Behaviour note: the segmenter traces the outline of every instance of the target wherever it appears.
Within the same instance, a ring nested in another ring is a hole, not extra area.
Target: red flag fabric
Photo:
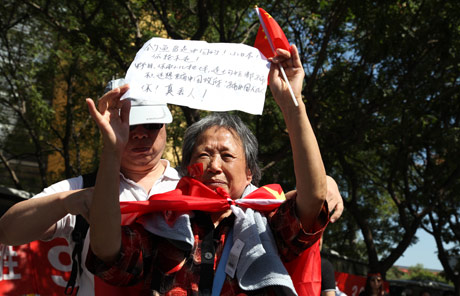
[[[182,177],[175,190],[166,193],[151,195],[148,201],[124,201],[120,202],[120,206],[122,217],[122,224],[127,225],[133,222],[139,217],[147,213],[158,211],[162,212],[167,211],[171,211],[184,212],[194,210],[199,210],[207,212],[220,212],[229,209],[234,204],[260,211],[271,211],[278,207],[285,199],[281,186],[278,184],[272,184],[261,187],[242,199],[236,200],[232,200],[226,191],[220,188],[215,191],[209,188],[199,181],[193,178],[187,177]]]
[[[72,265],[71,258],[72,250],[65,239],[61,238],[57,238],[50,241],[34,241],[27,244],[16,246],[8,246],[0,244],[0,295],[48,295],[52,296],[64,295],[65,288],[70,275]],[[76,290],[71,295],[76,295]]]
[[[289,273],[294,284],[295,289],[299,296],[320,295],[321,293],[321,258],[319,246],[320,240],[319,240],[309,248],[302,252],[297,258],[292,261],[285,263],[284,264]]]
[[[266,58],[273,57],[275,54],[269,42],[273,45],[274,49],[281,48],[286,50],[290,50],[290,45],[283,31],[276,21],[264,9],[260,8],[256,8],[259,12],[261,24],[258,31],[254,45],[255,48],[259,49]],[[264,24],[265,26],[266,32],[264,32]]]
[[[351,274],[335,271],[335,275],[336,285],[339,289],[341,291],[348,295],[357,295],[364,290],[366,283],[366,277],[359,275]],[[388,281],[384,281],[383,286],[386,293],[389,293],[390,286]]]

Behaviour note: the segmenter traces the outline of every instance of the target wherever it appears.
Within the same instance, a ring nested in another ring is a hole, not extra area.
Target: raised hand
[[[293,156],[297,195],[296,200],[297,212],[303,228],[308,231],[315,225],[320,214],[327,195],[326,175],[319,148],[302,99],[302,87],[305,74],[300,59],[296,46],[292,45],[289,51],[280,49],[276,51],[277,55],[270,60],[272,62],[269,75],[271,91],[276,102],[282,111],[285,123],[288,130]],[[294,102],[287,82],[291,85],[297,104]],[[287,80],[284,80],[280,65],[284,68]]]
[[[277,103],[282,108],[284,104],[294,104],[287,84],[282,75],[279,65],[283,67],[297,101],[301,101],[303,80],[305,75],[296,46],[292,45],[289,51],[281,49],[276,49],[276,56],[270,59],[272,63],[271,65],[269,77],[270,81],[270,89]]]
[[[129,122],[130,100],[120,100],[123,94],[130,88],[127,84],[112,90],[99,99],[98,104],[98,108],[96,108],[94,101],[88,97],[86,100],[90,114],[100,129],[103,136],[104,145],[114,147],[117,151],[122,152],[129,138]]]

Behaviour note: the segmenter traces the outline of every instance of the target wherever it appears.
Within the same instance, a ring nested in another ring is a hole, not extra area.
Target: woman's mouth
[[[222,180],[214,179],[210,179],[212,180],[206,180],[202,182],[209,187],[220,187],[228,185],[226,184],[228,183]]]

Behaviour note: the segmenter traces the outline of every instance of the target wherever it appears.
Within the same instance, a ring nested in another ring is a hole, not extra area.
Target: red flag
[[[320,295],[321,293],[321,256],[319,246],[320,240],[317,240],[312,246],[302,252],[298,257],[293,260],[288,262],[283,262],[290,275],[297,293],[299,296]]]
[[[0,244],[0,295],[64,295],[66,284],[70,276],[70,272],[72,264],[71,258],[72,250],[65,239],[61,238],[56,238],[50,241],[33,241],[27,244],[16,246],[8,246]],[[70,295],[76,295],[76,291]]]
[[[256,8],[258,11],[258,13],[261,24],[258,31],[254,45],[254,47],[260,50],[263,55],[267,58],[275,56],[274,49],[281,48],[286,50],[290,50],[290,45],[284,33],[281,28],[275,20],[264,9],[260,8]]]
[[[139,217],[147,213],[154,212],[175,211],[182,212],[194,210],[199,210],[209,212],[218,212],[228,210],[231,204],[235,204],[261,211],[270,211],[276,209],[285,199],[281,186],[277,184],[272,184],[261,187],[242,199],[236,200],[232,200],[226,191],[219,187],[215,191],[209,188],[197,180],[189,177],[182,177],[175,190],[164,193],[152,195],[148,201],[124,201],[120,202],[120,206],[122,217],[122,224],[125,225],[132,223]]]

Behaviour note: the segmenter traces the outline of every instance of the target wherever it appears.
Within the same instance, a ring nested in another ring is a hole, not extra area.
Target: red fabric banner
[[[272,184],[261,187],[242,199],[236,200],[232,200],[226,191],[219,187],[215,191],[209,188],[194,178],[186,177],[182,177],[175,190],[168,192],[150,196],[149,201],[126,201],[120,202],[120,206],[122,217],[122,225],[128,225],[144,214],[157,211],[161,212],[168,211],[184,212],[186,211],[199,210],[207,212],[221,212],[230,209],[230,205],[235,204],[261,211],[270,211],[278,207],[285,198],[280,184]],[[265,202],[255,202],[263,199]]]
[[[366,277],[350,274],[338,272],[335,272],[335,279],[337,287],[343,292],[349,296],[353,295],[358,296],[361,291],[364,290],[365,285],[366,281]]]
[[[66,240],[60,238],[47,242],[35,241],[28,244],[17,246],[10,246],[0,245],[0,256],[1,270],[0,279],[0,295],[22,295],[29,294],[52,295],[64,295],[64,289],[70,276],[71,266],[71,251]]]
[[[343,292],[349,296],[358,296],[360,292],[364,290],[366,283],[366,276],[361,276],[345,273],[339,272],[335,272],[335,276],[336,286]],[[384,281],[383,285],[386,292],[389,293],[389,282]]]
[[[254,45],[255,48],[259,49],[266,58],[273,57],[275,54],[270,44],[271,43],[275,49],[279,48],[283,49],[288,50],[290,49],[290,45],[283,31],[276,21],[264,9],[260,8],[255,8],[258,9],[261,21]],[[263,30],[265,25],[266,32]]]
[[[292,261],[284,264],[289,273],[299,296],[320,295],[321,291],[321,257],[319,247],[319,239],[316,243],[302,253],[299,257]]]

